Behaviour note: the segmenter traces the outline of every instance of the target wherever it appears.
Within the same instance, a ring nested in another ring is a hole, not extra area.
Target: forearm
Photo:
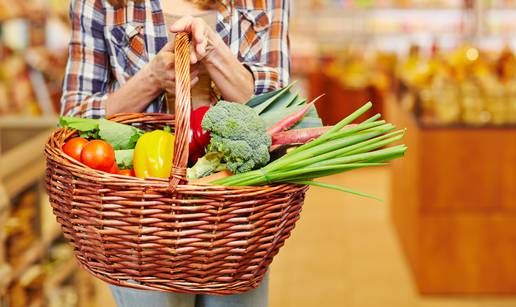
[[[152,76],[149,70],[149,66],[148,65],[144,67],[123,85],[116,91],[109,95],[105,102],[106,116],[112,115],[118,113],[124,112],[135,113],[142,112],[148,104],[160,94],[162,90]]]
[[[245,103],[254,95],[254,81],[253,76],[249,70],[232,54],[230,48],[218,37],[214,39],[213,45],[214,47],[205,58],[203,62],[210,76],[222,94],[223,99],[234,102]]]

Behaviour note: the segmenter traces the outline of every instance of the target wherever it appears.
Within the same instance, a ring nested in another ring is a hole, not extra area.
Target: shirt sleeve
[[[72,0],[70,14],[72,25],[72,34],[69,46],[68,60],[63,83],[63,92],[61,100],[61,115],[93,118],[105,117],[105,101],[108,95],[109,81],[109,59],[104,38],[104,19],[105,11],[101,0]]]
[[[259,61],[255,62],[245,62],[244,65],[250,70],[253,75],[255,84],[255,95],[273,91],[288,85],[290,77],[290,67],[289,40],[288,27],[290,15],[290,0],[282,0],[280,1],[271,1],[275,4],[271,11],[272,15],[271,25],[268,30],[268,41],[264,44],[264,48],[261,53],[261,57]]]

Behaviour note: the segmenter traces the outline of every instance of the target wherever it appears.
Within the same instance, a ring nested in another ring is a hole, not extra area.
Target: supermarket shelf
[[[56,126],[58,122],[58,118],[53,116],[40,117],[18,116],[6,116],[0,118],[0,128],[25,128],[23,129],[30,128],[42,128],[52,126]]]
[[[40,307],[44,306],[44,298],[39,298],[37,299],[30,304],[29,307]]]
[[[486,11],[506,11],[515,12],[516,10],[516,6],[508,6],[504,7],[500,6],[492,6],[494,7],[490,7],[486,8]]]
[[[442,123],[426,121],[420,118],[414,111],[410,111],[402,108],[400,104],[399,108],[406,112],[406,117],[410,124],[419,128],[423,130],[433,130],[437,131],[441,130],[460,131],[474,131],[478,130],[493,131],[516,131],[516,124],[512,123],[502,124],[497,125],[492,123],[482,124],[477,125],[459,122],[455,123]],[[393,104],[399,104],[398,98],[393,95],[388,95],[388,100]]]
[[[45,168],[45,162],[43,158],[43,151],[44,145],[50,134],[51,130],[46,130],[27,141],[4,153],[0,159],[0,185],[3,185],[4,194],[11,198],[16,195],[25,188],[32,183],[43,176]]]
[[[1,280],[0,285],[0,292],[13,281],[19,279],[33,263],[37,260],[42,257],[43,254],[49,247],[61,234],[60,228],[51,234],[47,240],[38,242],[36,243],[22,255],[20,256],[20,260],[18,264],[13,268],[5,274]]]
[[[346,7],[336,4],[334,5],[328,5],[323,8],[315,9],[295,8],[294,15],[297,16],[301,13],[297,12],[309,11],[313,14],[327,14],[328,12],[332,13],[345,14],[368,13],[374,11],[394,11],[409,12],[432,11],[438,12],[455,11],[461,11],[468,12],[474,10],[471,8],[466,8],[459,6],[413,6],[409,7],[403,6],[382,6],[360,7]]]
[[[71,256],[70,258],[65,261],[56,269],[54,274],[46,279],[45,284],[45,292],[47,296],[66,280],[78,267],[75,257]]]

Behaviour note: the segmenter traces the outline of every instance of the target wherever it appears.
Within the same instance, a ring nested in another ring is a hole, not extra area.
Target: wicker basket
[[[111,284],[139,289],[201,294],[226,295],[240,293],[256,288],[260,283],[274,257],[289,236],[299,217],[307,187],[298,185],[282,185],[251,187],[230,187],[188,184],[185,179],[185,169],[188,159],[189,119],[190,115],[189,38],[183,32],[176,40],[177,99],[176,104],[177,123],[173,115],[161,114],[118,114],[109,119],[122,123],[135,125],[145,130],[152,130],[167,126],[175,127],[176,139],[172,174],[170,180],[134,178],[110,174],[88,168],[63,153],[61,147],[68,138],[76,136],[77,132],[64,128],[53,133],[45,147],[47,161],[46,184],[51,204],[65,236],[74,247],[76,256],[82,267],[95,276]]]

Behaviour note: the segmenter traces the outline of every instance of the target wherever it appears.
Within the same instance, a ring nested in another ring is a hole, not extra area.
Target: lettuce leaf
[[[133,149],[135,147],[136,143],[139,138],[143,133],[143,131],[129,125],[122,124],[107,120],[103,119],[99,119],[99,137],[104,140],[111,144],[115,150]]]
[[[135,145],[139,138],[144,132],[141,130],[132,126],[118,123],[104,119],[92,119],[72,117],[60,117],[60,126],[78,130],[81,137],[92,139],[101,139],[111,144],[115,150],[123,150],[134,149]]]
[[[134,149],[128,149],[126,150],[115,150],[115,158],[116,162],[119,167],[119,169],[129,169],[133,168]]]

